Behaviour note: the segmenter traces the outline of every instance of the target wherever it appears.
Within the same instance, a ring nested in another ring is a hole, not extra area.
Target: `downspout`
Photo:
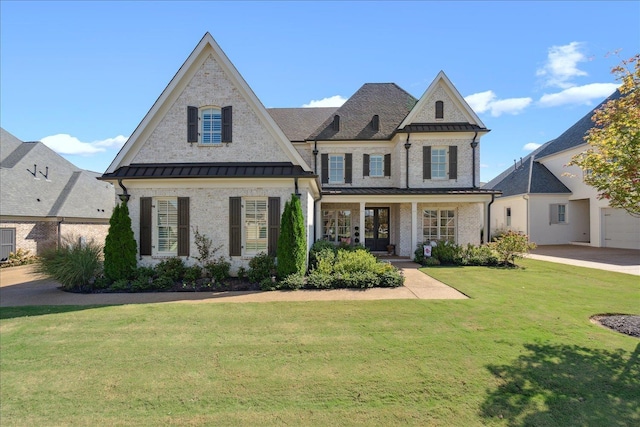
[[[475,140],[478,134],[477,130],[474,135],[473,139],[471,143],[472,153],[472,184],[473,188],[477,188],[476,181],[476,148],[478,144],[479,143]]]
[[[407,139],[404,145],[404,146],[406,150],[406,187],[408,190],[409,186],[409,148],[411,147],[410,138],[410,132],[408,132],[407,135]]]
[[[322,200],[322,187],[320,182],[319,185],[320,190],[319,194],[319,198],[316,200],[314,200],[313,219],[313,238],[314,242],[316,241],[317,231],[318,224],[320,219],[318,218],[316,213],[317,211],[316,207],[318,203]],[[317,148],[317,138],[314,142],[314,148],[312,152],[314,156],[314,174],[318,176],[317,169],[317,156],[319,152]]]
[[[130,198],[130,194],[128,193],[127,188],[123,185],[122,180],[123,179],[118,179],[118,184],[123,190],[123,194],[119,194],[118,196],[120,200],[126,204]]]
[[[314,172],[317,176],[317,156],[319,152],[317,148],[317,140],[314,140],[314,148],[312,152],[312,153],[314,156]]]
[[[490,195],[492,196],[491,202],[487,205],[487,231],[486,236],[487,234],[487,238],[486,242],[488,243],[491,242],[491,229],[490,231],[491,225],[491,205],[494,203],[495,199],[495,194]]]

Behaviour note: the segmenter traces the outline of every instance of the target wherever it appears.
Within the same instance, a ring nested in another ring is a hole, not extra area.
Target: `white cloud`
[[[543,144],[533,143],[535,142],[531,142],[524,145],[523,148],[524,151],[533,151],[540,147]]]
[[[591,105],[594,100],[600,101],[613,93],[617,89],[618,85],[614,83],[594,83],[586,85],[571,87],[560,92],[552,94],[544,94],[539,101],[539,105],[543,107],[552,107],[569,104],[586,105]]]
[[[584,76],[588,75],[585,71],[578,69],[577,64],[588,59],[581,51],[584,43],[576,42],[572,42],[567,45],[549,47],[547,60],[544,66],[536,71],[536,75],[541,76],[546,78],[545,85],[565,89],[575,85],[569,81],[575,77]]]
[[[483,113],[489,111],[493,117],[498,117],[503,114],[511,114],[515,115],[520,113],[533,102],[530,97],[521,98],[495,99],[498,97],[492,90],[487,91],[474,94],[465,97],[465,101],[469,104],[474,111],[478,113]]]
[[[302,108],[323,107],[339,107],[343,105],[346,101],[346,99],[339,95],[335,95],[330,97],[319,100],[313,100],[308,103],[303,105]]]
[[[68,134],[55,134],[57,135],[48,136],[41,139],[44,144],[59,154],[89,156],[104,152],[108,149],[118,149],[122,147],[126,141],[127,137],[120,135],[113,138],[91,142],[82,142],[79,139]]]

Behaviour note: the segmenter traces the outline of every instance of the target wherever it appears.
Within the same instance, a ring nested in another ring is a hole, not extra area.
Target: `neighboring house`
[[[67,236],[88,241],[92,239],[100,243],[104,242],[109,226],[109,219],[115,203],[115,191],[112,185],[98,180],[99,174],[79,169],[56,153],[41,142],[23,142],[4,130],[0,128],[0,260],[6,260],[10,253],[20,249],[27,250],[34,255],[40,254],[43,249],[58,245],[63,237]]]
[[[501,230],[514,230],[528,234],[531,241],[539,245],[578,244],[601,247],[640,249],[640,218],[632,216],[622,209],[611,208],[606,200],[598,200],[596,189],[584,183],[583,172],[578,166],[566,166],[574,156],[587,148],[584,137],[593,124],[591,117],[600,104],[557,138],[545,144],[482,187],[501,191],[503,195],[491,204],[490,221],[492,234]],[[602,103],[620,96],[617,91]]]
[[[213,239],[214,246],[222,246],[218,254],[230,258],[234,269],[246,265],[249,259],[261,252],[275,254],[281,213],[292,193],[300,196],[309,245],[321,238],[340,244],[362,244],[374,251],[394,250],[399,256],[410,257],[420,242],[441,240],[480,244],[484,212],[496,191],[479,188],[479,141],[489,131],[441,71],[419,101],[393,83],[365,84],[340,108],[265,108],[208,32],[183,64],[101,178],[114,184],[123,199],[127,199],[142,263],[153,263],[167,256],[197,256],[193,235],[195,229]]]

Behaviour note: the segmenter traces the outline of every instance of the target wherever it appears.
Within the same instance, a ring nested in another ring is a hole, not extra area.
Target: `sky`
[[[552,1],[344,2],[263,2],[115,1],[40,2],[1,0],[0,5],[0,126],[22,141],[41,141],[80,168],[103,173],[205,33],[209,31],[265,107],[339,106],[365,83],[395,83],[418,99],[442,69],[490,131],[480,142],[481,181],[487,182],[537,147],[561,134],[613,92],[619,84],[610,68],[640,52],[640,1]]]

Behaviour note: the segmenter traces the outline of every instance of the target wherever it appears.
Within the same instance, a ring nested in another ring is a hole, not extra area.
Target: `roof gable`
[[[307,139],[314,140],[382,140],[391,138],[400,123],[412,109],[417,100],[411,95],[393,83],[366,83],[314,131]],[[372,125],[373,115],[378,115],[378,130]],[[337,129],[333,126],[334,116],[339,116],[339,128]]]
[[[448,123],[468,123],[486,129],[485,125],[471,108],[448,78],[444,72],[441,70],[417,103],[412,109],[399,126],[400,129],[412,124],[423,123],[431,123],[436,122],[435,115],[435,101],[443,101],[444,105],[444,118],[441,122]]]
[[[201,161],[229,161],[223,157],[236,158],[242,156],[241,150],[249,151],[248,146],[258,141],[269,145],[261,150],[268,161],[287,161],[301,166],[306,170],[311,170],[287,138],[210,34],[206,33],[156,101],[108,168],[106,173],[112,173],[119,167],[134,163],[140,163],[154,161],[180,162]],[[186,141],[186,122],[178,130],[175,124],[186,118],[187,105],[195,105],[199,107],[210,105],[220,106],[233,105],[235,116],[240,116],[252,125],[234,130],[234,142],[227,145],[229,150],[186,150],[192,147]],[[163,153],[168,157],[163,160],[158,159],[158,153]],[[173,153],[168,152],[167,148],[173,148]],[[192,95],[186,96],[187,90]]]

